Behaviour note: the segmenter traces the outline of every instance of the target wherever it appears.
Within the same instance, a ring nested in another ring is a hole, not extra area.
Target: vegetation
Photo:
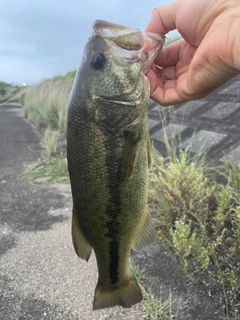
[[[46,154],[49,158],[58,154],[63,154],[65,147],[65,141],[67,121],[67,111],[69,98],[76,71],[70,71],[64,76],[56,76],[43,82],[43,83],[26,92],[23,99],[25,116],[33,123],[42,136],[42,144],[46,150]]]
[[[71,71],[63,76],[55,76],[54,78],[46,80],[25,93],[23,98],[24,110],[25,115],[34,125],[40,133],[42,138],[41,142],[44,149],[43,156],[43,160],[31,165],[27,168],[25,176],[37,183],[69,182],[66,157],[65,153],[66,139],[67,113],[69,97],[76,72],[77,71]]]
[[[166,159],[156,153],[154,162],[155,164],[150,175],[149,205],[155,220],[160,240],[168,250],[172,256],[180,265],[184,272],[190,276],[201,285],[212,298],[220,305],[224,303],[227,317],[239,315],[240,289],[240,240],[240,198],[239,194],[240,182],[240,166],[229,160],[221,167],[217,168],[218,173],[226,179],[226,184],[219,184],[210,176],[202,158],[191,158],[191,151],[187,149],[176,156],[175,152]]]
[[[15,97],[17,95],[20,93],[21,89],[21,87],[17,86],[15,86],[5,83],[1,81],[0,84],[0,103],[3,103],[14,97],[13,102],[18,102],[20,101],[20,97],[19,96]]]
[[[42,134],[46,129],[57,130],[62,134],[66,134],[66,126],[67,110],[68,102],[73,80],[63,81],[57,80],[59,81],[47,82],[43,83],[29,91],[25,93],[24,102],[24,109],[25,115],[35,126]]]
[[[147,319],[152,320],[173,320],[173,319],[177,320],[177,313],[175,316],[173,313],[172,307],[173,303],[171,293],[170,291],[168,299],[164,302],[159,301],[151,294],[150,290],[146,290],[144,285],[143,285],[145,277],[144,276],[144,270],[140,270],[139,267],[135,266],[133,262],[131,260],[130,263],[130,273],[133,275],[140,287],[143,295],[143,301],[144,311],[145,311],[147,315]]]
[[[69,182],[69,178],[67,166],[67,160],[65,154],[61,155],[57,155],[57,156],[44,159],[36,163],[34,163],[27,167],[27,169],[25,173],[25,177],[31,180],[36,183],[51,183],[56,182],[67,183]]]

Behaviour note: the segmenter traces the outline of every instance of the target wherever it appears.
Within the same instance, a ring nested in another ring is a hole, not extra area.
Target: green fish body
[[[162,37],[152,35],[103,21],[96,21],[94,25],[94,31],[86,46],[82,63],[77,73],[70,99],[68,116],[67,149],[68,165],[72,190],[73,204],[72,235],[74,248],[79,257],[88,261],[93,247],[96,256],[99,276],[94,298],[93,309],[105,308],[120,305],[124,307],[130,307],[142,300],[141,290],[135,280],[130,275],[128,269],[129,256],[131,249],[139,250],[156,239],[156,231],[151,222],[147,206],[148,170],[150,163],[150,144],[148,126],[147,104],[149,97],[149,83],[144,74],[149,68],[151,63],[164,42]]]

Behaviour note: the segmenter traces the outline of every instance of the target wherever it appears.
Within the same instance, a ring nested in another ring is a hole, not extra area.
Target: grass
[[[57,130],[53,130],[49,128],[48,127],[45,131],[42,139],[42,143],[46,150],[48,157],[52,157],[57,155],[58,147],[60,147],[61,144],[60,143],[62,136],[61,132]]]
[[[47,82],[51,83],[66,82],[72,82],[74,79],[76,74],[76,70],[72,70],[68,72],[64,75],[57,75],[50,79],[47,79]]]
[[[69,183],[69,178],[67,166],[67,160],[65,156],[66,155],[57,155],[57,156],[45,159],[42,160],[27,167],[27,169],[25,173],[25,177],[36,183],[55,183],[53,182]]]
[[[64,76],[56,76],[33,88],[24,94],[24,100],[23,98],[25,116],[31,121],[40,133],[42,137],[41,143],[45,149],[45,152],[42,160],[32,165],[27,167],[25,176],[37,183],[69,182],[66,156],[65,151],[68,102],[71,89],[76,71],[70,71]]]
[[[217,302],[225,301],[225,310],[228,318],[239,314],[240,292],[240,246],[240,200],[239,196],[240,178],[240,166],[228,160],[224,165],[218,168],[218,172],[226,178],[226,185],[219,184],[210,176],[202,158],[192,158],[190,150],[180,151],[178,157],[174,151],[174,157],[170,155],[166,158],[156,153],[153,169],[150,174],[149,195],[149,205],[153,215],[161,242],[181,267],[183,271],[202,286],[213,298]]]
[[[150,289],[146,290],[144,284],[143,285],[145,277],[144,275],[144,271],[139,269],[139,267],[134,264],[133,261],[130,261],[130,272],[136,280],[141,289],[143,296],[143,301],[144,309],[149,320],[177,320],[177,314],[175,315],[174,316],[172,308],[174,301],[173,303],[172,298],[171,292],[170,291],[169,295],[168,299],[164,302],[158,300],[151,294]]]
[[[42,136],[42,145],[45,147],[47,156],[51,158],[64,150],[67,125],[67,120],[68,102],[76,71],[70,71],[64,76],[55,76],[54,78],[46,80],[41,84],[24,93],[22,100],[23,100],[24,110],[25,116],[31,121]]]
[[[58,130],[61,134],[66,134],[66,123],[68,102],[71,89],[72,85],[72,81],[63,82],[60,81],[56,82],[51,82],[42,84],[34,88],[26,93],[25,96],[24,109],[25,115],[35,126],[40,132],[44,132],[48,128],[54,130]]]
[[[10,101],[15,102],[20,102],[20,100],[21,100],[19,96],[15,97],[15,96],[19,94],[22,88],[18,86],[14,86],[3,82],[0,82],[0,103],[3,103],[7,101],[12,98],[14,98]]]

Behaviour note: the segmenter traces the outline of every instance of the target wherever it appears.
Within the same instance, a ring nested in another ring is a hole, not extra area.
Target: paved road
[[[97,276],[96,264],[93,256],[88,263],[78,259],[73,250],[70,235],[70,212],[71,204],[69,194],[69,186],[42,187],[31,184],[21,178],[25,163],[36,161],[40,156],[40,149],[38,136],[32,127],[23,117],[21,108],[11,105],[0,107],[0,253],[0,320],[65,320],[142,319],[144,314],[138,309],[122,310],[117,308],[92,312],[92,302]]]

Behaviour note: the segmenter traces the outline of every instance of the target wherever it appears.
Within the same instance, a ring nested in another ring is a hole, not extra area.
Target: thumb
[[[152,14],[149,22],[145,30],[147,32],[161,33],[165,34],[172,30],[176,29],[176,15],[175,13],[177,9],[177,4],[178,3],[174,2],[169,4],[155,8],[152,12]]]

